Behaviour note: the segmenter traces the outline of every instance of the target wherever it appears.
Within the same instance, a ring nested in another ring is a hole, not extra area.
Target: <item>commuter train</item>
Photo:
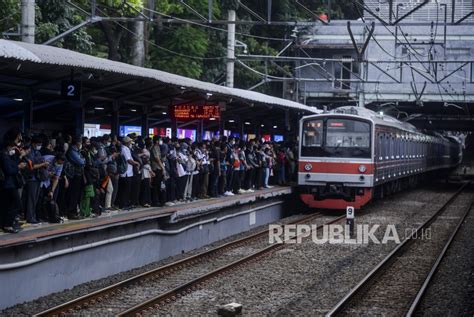
[[[341,107],[329,112],[303,117],[300,122],[298,184],[300,197],[305,204],[313,208],[332,209],[344,209],[349,206],[359,209],[376,196],[380,197],[414,184],[427,173],[437,170],[453,168],[462,161],[462,146],[457,138],[436,133],[423,133],[410,124],[399,121],[392,117],[377,113],[362,107]]]

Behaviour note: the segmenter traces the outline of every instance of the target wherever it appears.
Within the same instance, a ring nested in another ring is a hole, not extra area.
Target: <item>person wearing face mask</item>
[[[66,214],[69,219],[79,219],[81,218],[78,213],[78,206],[83,189],[83,184],[84,168],[86,163],[85,158],[81,155],[82,145],[82,141],[81,137],[76,137],[72,139],[72,143],[66,155],[67,161],[71,165],[72,171],[71,179],[69,181],[69,186],[67,191],[66,210],[65,209]]]
[[[228,142],[226,145],[228,149],[226,155],[225,159],[226,161],[226,186],[224,194],[226,196],[234,196],[233,192],[232,192],[234,168],[234,163],[235,159],[233,145],[234,147],[235,142],[233,137],[230,137]]]
[[[165,182],[166,201],[165,206],[171,206],[176,203],[176,188],[177,170],[177,166],[175,144],[177,141],[175,138],[171,139],[169,137],[165,137],[163,146],[160,146],[161,153],[162,157],[162,161],[164,164],[165,169],[164,178]]]
[[[66,161],[64,154],[55,154],[51,155],[47,154],[46,160],[50,162],[48,169],[49,178],[46,180],[41,182],[41,187],[42,193],[40,197],[39,205],[42,211],[39,215],[42,215],[42,219],[46,219],[52,223],[56,223],[61,222],[59,211],[56,214],[55,208],[51,208],[51,204],[53,207],[57,206],[57,200],[58,188],[59,180],[61,176],[65,159]]]
[[[161,194],[161,183],[162,183],[165,171],[165,168],[161,158],[162,156],[161,150],[161,146],[163,142],[160,136],[154,136],[153,140],[153,144],[150,150],[151,168],[155,176],[152,180],[152,206],[161,206],[165,203]]]
[[[177,157],[177,183],[176,196],[179,201],[184,201],[185,197],[185,192],[186,186],[189,176],[186,170],[188,159],[188,154],[187,156],[188,151],[187,144],[184,142],[175,144],[176,155]]]
[[[0,208],[0,228],[9,233],[17,233],[22,229],[18,221],[19,216],[21,209],[21,203],[19,193],[20,184],[17,177],[20,171],[26,169],[27,165],[26,163],[20,161],[26,156],[27,151],[17,146],[21,144],[21,135],[20,130],[16,128],[12,128],[6,132],[3,138],[4,147],[0,152],[0,169],[1,173],[0,178],[0,200],[2,204],[2,208]]]
[[[26,183],[23,189],[22,198],[26,221],[31,224],[38,224],[37,205],[40,195],[40,184],[41,182],[39,174],[48,167],[49,163],[44,161],[41,154],[42,144],[42,140],[38,137],[32,137],[31,144],[29,153],[26,157],[29,167],[28,171],[25,175],[26,179]]]
[[[131,186],[134,174],[134,166],[138,168],[139,163],[133,160],[132,153],[131,155],[132,139],[129,137],[124,137],[122,141],[121,151],[121,155],[127,163],[127,169],[120,176],[118,193],[119,205],[121,209],[129,209],[131,205]]]
[[[84,173],[84,186],[83,191],[80,202],[80,212],[82,217],[90,217],[92,213],[96,214],[100,213],[98,206],[95,202],[96,194],[96,188],[99,188],[100,173],[97,164],[96,158],[98,153],[98,148],[99,146],[95,141],[93,145],[89,139],[89,141],[85,140],[84,145],[81,152],[85,160]]]

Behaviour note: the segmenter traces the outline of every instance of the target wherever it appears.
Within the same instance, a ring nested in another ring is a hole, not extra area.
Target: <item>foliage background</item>
[[[190,77],[221,84],[225,81],[226,32],[191,24],[172,24],[164,23],[160,15],[155,15],[156,22],[145,24],[146,66]],[[136,38],[134,31],[134,22],[100,22],[81,29],[55,43],[54,45],[123,62],[131,62],[131,47]],[[90,0],[70,0],[75,6],[71,6],[64,0],[36,0],[36,43],[42,43],[55,36],[84,21],[90,11]],[[147,16],[154,10],[167,15],[184,19],[200,20],[198,16],[178,0],[97,0],[97,14],[101,16],[126,17],[137,17],[140,11]],[[18,32],[21,10],[19,0],[0,0],[0,37],[19,40]],[[317,20],[312,16],[300,8],[294,0],[272,0],[272,21]],[[237,25],[236,29],[238,33],[267,38],[291,39],[293,26],[273,26],[263,25],[257,26]],[[284,47],[288,42],[237,35],[236,38],[247,45],[248,54],[274,55]],[[237,0],[213,0],[213,20],[227,19],[227,9],[236,9],[238,20],[256,20],[251,14],[240,7]],[[263,77],[236,64],[235,71],[235,86],[246,89],[261,81]],[[332,1],[332,19],[353,19],[357,17],[351,0]],[[261,61],[250,62],[245,63],[258,71],[281,77],[287,76],[286,72],[271,64],[265,65]],[[256,1],[242,0],[242,2],[263,17],[267,16],[267,1],[263,0]],[[207,18],[208,12],[208,0],[184,0],[187,4]],[[326,0],[300,0],[316,14],[326,11]],[[281,83],[261,85],[257,90],[281,95]],[[243,49],[239,46],[235,53],[243,54]],[[291,72],[291,65],[283,66],[285,70]],[[214,27],[226,29],[226,24]]]

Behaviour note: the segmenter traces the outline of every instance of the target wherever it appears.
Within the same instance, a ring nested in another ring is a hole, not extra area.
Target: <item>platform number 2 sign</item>
[[[80,100],[81,96],[81,82],[79,81],[62,81],[62,84],[61,95],[64,99],[75,100]]]

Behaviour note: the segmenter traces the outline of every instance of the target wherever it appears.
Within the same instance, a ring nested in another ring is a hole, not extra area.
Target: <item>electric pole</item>
[[[235,52],[235,23],[230,22],[235,22],[236,18],[236,14],[235,10],[228,10],[228,28],[227,51],[227,59],[226,86],[230,87],[234,87],[234,74]]]
[[[135,34],[132,38],[131,57],[131,64],[138,66],[143,67],[145,63],[145,23],[141,19],[137,21],[133,22],[133,27],[132,29]],[[145,7],[150,4],[145,0],[142,3]],[[143,10],[142,13],[143,15]]]
[[[21,34],[23,42],[31,43],[35,43],[35,0],[21,0]]]

